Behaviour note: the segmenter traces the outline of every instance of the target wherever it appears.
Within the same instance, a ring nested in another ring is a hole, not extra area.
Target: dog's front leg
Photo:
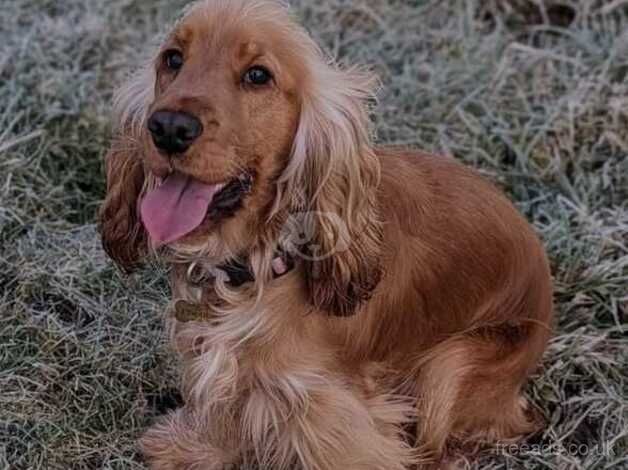
[[[404,441],[401,431],[404,409],[398,405],[381,401],[373,402],[364,398],[347,384],[331,379],[310,389],[292,390],[296,393],[282,397],[277,389],[270,395],[260,390],[254,392],[246,406],[244,426],[252,431],[256,438],[252,445],[256,459],[250,468],[281,470],[405,470],[414,462],[412,450]],[[307,388],[307,378],[301,379],[292,375],[293,382]],[[298,395],[300,399],[299,403],[289,400]],[[284,384],[290,381],[277,379]]]
[[[216,445],[212,440],[212,434],[208,428],[209,423],[201,419],[188,409],[181,408],[159,419],[142,437],[140,441],[140,449],[146,460],[152,470],[223,470],[230,467],[236,460],[235,452]]]

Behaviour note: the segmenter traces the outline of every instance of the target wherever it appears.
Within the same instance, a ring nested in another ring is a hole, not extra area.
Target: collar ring
[[[186,275],[187,280],[191,285],[196,286],[200,286],[205,282],[209,280],[212,276],[205,270],[199,265],[198,261],[193,261],[188,267]]]

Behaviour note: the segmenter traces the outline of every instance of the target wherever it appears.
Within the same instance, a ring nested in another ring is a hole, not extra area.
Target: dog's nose
[[[169,154],[180,154],[186,151],[191,145],[202,133],[202,123],[196,118],[186,113],[169,111],[157,111],[149,118],[147,126],[152,135],[153,140],[157,148],[164,151]]]

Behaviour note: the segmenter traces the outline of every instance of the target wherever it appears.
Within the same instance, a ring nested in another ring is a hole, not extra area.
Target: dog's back
[[[520,393],[523,383],[538,364],[551,332],[552,314],[552,284],[547,258],[539,239],[530,226],[501,192],[474,171],[449,158],[398,151],[379,151],[382,170],[379,198],[384,230],[385,250],[382,279],[371,300],[342,330],[349,362],[367,358],[374,361],[390,361],[391,368],[397,372],[401,389],[412,389],[419,400],[420,439],[424,446],[438,456],[448,437],[475,435],[483,439],[510,438],[529,432],[534,427]]]

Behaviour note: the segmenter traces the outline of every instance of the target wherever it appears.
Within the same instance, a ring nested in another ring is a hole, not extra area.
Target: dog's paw
[[[151,470],[196,470],[200,468],[204,470],[222,470],[228,466],[229,462],[224,453],[213,447],[199,431],[187,423],[182,410],[179,410],[163,418],[144,433],[139,442],[140,450]]]

